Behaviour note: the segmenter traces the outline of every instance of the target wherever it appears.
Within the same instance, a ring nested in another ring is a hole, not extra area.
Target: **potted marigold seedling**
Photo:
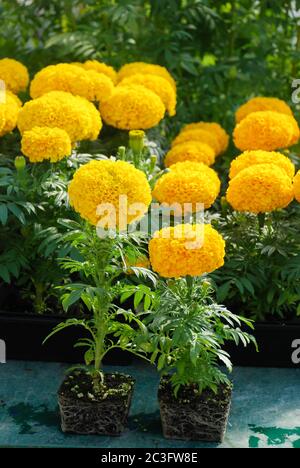
[[[145,174],[126,161],[103,160],[90,162],[77,169],[69,186],[70,203],[86,222],[84,225],[73,222],[73,228],[67,237],[82,255],[82,261],[64,259],[63,266],[67,269],[80,275],[83,281],[67,285],[63,300],[63,305],[65,309],[81,299],[92,314],[89,319],[69,319],[55,328],[50,336],[70,326],[82,326],[91,336],[82,338],[76,345],[86,347],[85,358],[85,366],[73,370],[67,375],[58,392],[62,431],[84,434],[100,434],[117,435],[121,433],[126,422],[135,381],[130,376],[116,373],[110,374],[103,373],[103,358],[115,347],[139,355],[138,349],[134,346],[135,334],[144,327],[137,315],[116,305],[116,300],[123,291],[120,279],[127,268],[126,259],[139,255],[139,236],[128,232],[127,225],[142,217],[147,210],[151,200],[151,192]],[[122,317],[122,321],[117,320]]]
[[[246,345],[255,339],[240,329],[242,322],[253,328],[251,321],[235,315],[222,306],[215,303],[212,296],[212,290],[209,280],[203,275],[220,267],[223,263],[225,251],[225,243],[220,234],[209,225],[189,224],[184,225],[180,224],[170,228],[165,228],[155,233],[149,244],[150,259],[153,270],[160,274],[161,280],[157,289],[157,299],[153,311],[146,320],[152,356],[151,361],[156,362],[161,378],[158,394],[164,436],[168,438],[191,440],[222,441],[225,432],[230,406],[232,385],[227,375],[218,366],[223,363],[230,372],[231,368],[230,356],[221,348],[226,340],[234,340],[237,344],[240,340]]]

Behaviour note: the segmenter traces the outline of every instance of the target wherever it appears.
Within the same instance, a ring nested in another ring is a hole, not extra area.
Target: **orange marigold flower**
[[[182,210],[184,204],[191,204],[190,208],[185,206],[186,211],[196,211],[200,208],[198,204],[204,203],[204,208],[208,208],[213,204],[219,193],[220,189],[220,181],[215,171],[202,163],[186,161],[187,162],[179,162],[169,167],[170,171],[158,179],[153,190],[153,197],[157,199],[160,203],[165,203],[169,205],[181,205],[174,209],[176,214]]]
[[[153,270],[157,272],[160,276],[170,278],[177,278],[187,276],[199,276],[213,271],[220,267],[224,264],[225,248],[225,242],[221,235],[210,225],[197,224],[193,225],[189,224],[181,224],[174,227],[166,227],[155,233],[153,238],[149,241],[149,250],[150,260]]]
[[[280,99],[272,97],[254,97],[249,100],[238,108],[236,112],[236,122],[238,123],[242,120],[248,115],[253,112],[262,111],[274,111],[288,115],[292,116],[293,115],[292,111],[286,102]]]
[[[127,86],[133,84],[141,85],[144,86],[152,91],[160,97],[164,105],[170,116],[174,116],[176,113],[176,93],[174,89],[170,83],[164,78],[160,76],[153,75],[147,74],[146,75],[139,73],[125,78],[120,82],[118,86]]]
[[[293,178],[295,171],[295,167],[289,158],[278,152],[272,152],[260,150],[255,150],[251,151],[246,151],[240,155],[231,162],[229,176],[231,179],[241,172],[245,168],[258,164],[274,164],[283,169],[287,174],[291,178]]]
[[[164,162],[165,166],[168,167],[178,162],[188,161],[197,162],[201,162],[209,166],[215,163],[215,152],[213,148],[207,144],[199,141],[192,141],[194,140],[175,145],[166,155]]]
[[[93,160],[88,163],[83,165],[76,171],[70,184],[68,191],[71,205],[82,217],[94,225],[105,221],[107,213],[107,205],[109,204],[114,208],[116,217],[110,221],[117,223],[113,227],[117,226],[122,230],[129,224],[139,219],[146,213],[151,202],[151,190],[145,174],[126,161],[100,160]],[[120,197],[127,196],[127,203],[122,204]],[[133,204],[139,204],[138,212],[132,210]],[[102,204],[104,208],[105,215],[97,210]],[[121,225],[119,222],[121,218]]]
[[[258,149],[270,151],[291,146],[299,139],[299,131],[298,126],[294,118],[291,116],[271,111],[260,111],[251,113],[235,126],[233,135],[235,146],[242,151],[249,150],[258,150]]]
[[[244,169],[235,176],[229,183],[226,195],[227,200],[234,210],[243,212],[260,213],[270,212],[288,206],[293,199],[293,193],[292,180],[283,169],[273,164],[257,164]]]
[[[198,122],[194,123],[191,123],[184,126],[180,133],[181,133],[192,130],[203,129],[212,133],[216,136],[219,141],[221,150],[220,150],[222,153],[226,151],[228,147],[229,141],[229,136],[223,128],[218,123],[214,122]]]
[[[219,155],[221,151],[221,146],[217,136],[209,131],[202,129],[193,129],[195,130],[190,130],[179,133],[172,143],[172,148],[178,144],[191,141],[198,141],[204,143],[208,145],[214,150],[216,155]]]
[[[100,108],[101,114],[105,122],[113,127],[125,130],[129,130],[148,129],[157,125],[164,116],[165,112],[165,108],[163,103],[159,97],[152,91],[140,85],[124,86],[116,87],[111,97],[100,104]]]
[[[132,63],[126,64],[122,66],[118,73],[118,82],[122,81],[123,78],[139,73],[144,74],[151,74],[161,76],[169,81],[176,92],[176,83],[172,76],[165,67],[159,65],[142,62],[134,62]]]

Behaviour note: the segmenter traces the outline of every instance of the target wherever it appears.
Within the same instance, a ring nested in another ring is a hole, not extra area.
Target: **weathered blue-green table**
[[[155,370],[137,362],[134,367],[113,367],[113,370],[118,370],[132,374],[136,379],[136,388],[127,431],[121,437],[115,438],[96,436],[87,436],[65,435],[60,431],[56,395],[57,389],[62,379],[66,365],[55,363],[21,362],[11,361],[5,364],[0,364],[0,447],[101,447],[112,448],[116,447],[173,448],[190,448],[215,446],[210,444],[164,440],[162,436],[156,394],[158,379]],[[233,401],[227,433],[225,440],[219,447],[300,447],[300,369],[272,369],[238,368],[233,372],[234,388]]]

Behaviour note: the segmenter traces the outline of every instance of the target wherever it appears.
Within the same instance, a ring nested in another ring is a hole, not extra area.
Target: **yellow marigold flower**
[[[87,70],[86,72],[90,80],[90,87],[85,97],[90,101],[97,101],[102,102],[103,100],[108,99],[113,92],[114,89],[114,85],[111,79],[106,75],[102,73],[97,72],[94,70]]]
[[[229,141],[229,136],[223,128],[218,123],[212,122],[198,122],[196,123],[191,123],[184,126],[180,133],[181,133],[192,130],[202,129],[208,131],[212,133],[216,136],[219,141],[221,150],[220,150],[222,153],[226,151],[228,147]]]
[[[174,210],[176,214],[179,212],[183,204],[191,204],[191,210],[187,205],[185,208],[187,212],[190,211],[195,212],[197,209],[197,203],[203,203],[205,208],[209,208],[213,204],[219,193],[220,189],[220,181],[215,171],[202,163],[186,161],[187,162],[179,162],[169,167],[170,171],[159,178],[155,185],[153,192],[153,197],[159,201],[170,205],[175,204],[180,204],[181,206]]]
[[[288,206],[293,198],[292,180],[283,169],[273,164],[257,164],[244,169],[229,182],[226,198],[235,211],[258,213],[270,212]]]
[[[69,135],[72,142],[88,139],[93,140],[97,138],[102,126],[100,115],[94,105],[85,99],[62,91],[52,91],[36,99],[27,102],[20,111],[18,119],[18,127],[21,133],[32,128],[37,126],[44,127],[56,127],[65,130]]]
[[[139,73],[125,78],[120,82],[118,86],[126,86],[134,84],[140,85],[144,86],[152,91],[160,97],[166,108],[170,116],[174,116],[176,113],[176,93],[174,89],[170,83],[165,78],[156,75],[144,74]]]
[[[149,243],[149,251],[152,267],[160,276],[170,278],[177,278],[187,276],[199,276],[205,273],[209,273],[219,268],[224,264],[225,248],[225,243],[221,235],[210,225],[195,224],[197,225],[186,224],[184,225],[177,225],[174,227],[166,227],[155,233],[153,238]]]
[[[22,102],[17,95],[16,95],[10,91],[8,90],[5,91],[7,97],[8,94],[15,102],[19,108],[21,108],[23,104]]]
[[[15,95],[7,91],[5,97],[5,102],[0,103],[0,108],[4,114],[4,118],[5,122],[0,130],[0,137],[14,130],[17,124],[18,116],[20,109],[20,107],[18,103]]]
[[[293,115],[292,111],[286,102],[280,99],[272,97],[254,97],[242,105],[238,108],[235,115],[236,117],[236,122],[238,123],[242,120],[248,115],[253,112],[262,111],[274,111],[288,115],[292,116]]]
[[[166,79],[172,86],[176,92],[176,82],[172,76],[165,67],[159,65],[146,63],[142,62],[134,62],[132,63],[126,64],[119,70],[117,78],[118,82],[122,81],[126,77],[139,73],[143,74],[147,74],[160,76]]]
[[[295,176],[293,182],[293,192],[296,200],[300,203],[300,171],[298,171]]]
[[[29,81],[29,76],[27,68],[20,62],[10,58],[4,58],[0,60],[0,79],[4,81],[7,89],[11,91],[17,95],[20,91],[25,91],[28,85]]]
[[[215,163],[215,152],[212,147],[205,143],[197,141],[188,141],[183,143],[175,145],[170,151],[166,154],[164,162],[165,166],[168,167],[178,162],[189,161],[196,162],[200,162],[205,164],[209,166]]]
[[[153,92],[143,86],[137,85],[133,85],[129,86],[125,86],[117,87],[110,98],[101,103],[100,106],[101,115],[106,123],[116,128],[127,130],[148,129],[157,125],[164,116],[165,108],[160,98]]]
[[[110,218],[113,223],[114,220],[119,228],[123,229],[129,224],[139,219],[146,213],[151,201],[151,190],[145,174],[126,161],[99,160],[94,160],[82,166],[75,172],[68,191],[71,205],[82,217],[94,225],[103,222],[104,213],[99,211],[100,204],[111,204],[115,209],[116,215],[116,219]],[[132,205],[137,203],[141,205],[137,212],[132,209]],[[120,196],[127,196],[127,203],[120,202]]]
[[[296,126],[295,119],[290,116],[276,112],[270,111],[261,111],[251,113],[235,126],[233,135],[235,146],[242,151],[249,150],[259,150],[257,149],[272,151],[281,148],[285,148],[290,146],[295,143],[298,138],[296,135]]]
[[[100,62],[96,60],[88,60],[81,65],[87,70],[93,70],[97,72],[105,75],[111,79],[114,84],[116,83],[117,79],[117,73],[112,66],[110,66],[102,62]]]
[[[55,90],[69,92],[74,95],[83,97],[91,101],[100,100],[104,98],[108,98],[114,88],[112,80],[104,74],[97,73],[95,70],[86,70],[75,65],[61,63],[63,64],[51,65],[44,68],[36,74],[31,83],[30,90],[30,94],[33,99]]]
[[[171,146],[173,147],[177,145],[185,142],[194,141],[198,141],[204,143],[208,145],[214,150],[216,155],[219,155],[221,151],[221,146],[219,141],[215,134],[214,134],[209,131],[202,129],[197,129],[193,130],[185,131],[178,134],[176,138],[173,141]]]
[[[283,169],[290,178],[293,178],[295,173],[295,167],[289,158],[278,152],[271,152],[260,150],[256,150],[254,151],[246,151],[240,155],[231,162],[229,175],[230,179],[234,178],[238,174],[244,169],[257,164],[274,164],[279,167]]]
[[[22,153],[29,158],[30,162],[35,163],[45,160],[49,160],[52,162],[56,162],[71,154],[71,141],[67,132],[59,128],[39,127],[35,127],[30,130],[24,132],[22,136],[21,147]]]

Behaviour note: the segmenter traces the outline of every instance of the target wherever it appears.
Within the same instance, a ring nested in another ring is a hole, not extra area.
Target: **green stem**
[[[194,282],[194,278],[191,276],[188,275],[185,277],[188,291],[190,299],[192,296],[193,286]]]
[[[99,390],[99,386],[103,382],[102,365],[103,357],[105,353],[105,340],[107,333],[107,316],[110,305],[109,293],[108,289],[110,285],[108,280],[106,277],[106,268],[109,263],[111,252],[113,250],[112,241],[100,241],[92,235],[91,239],[90,250],[91,255],[96,259],[95,265],[94,280],[96,286],[98,290],[96,306],[94,312],[95,326],[96,330],[95,343],[94,370],[93,382],[95,390]],[[102,244],[100,249],[99,241]]]
[[[42,284],[34,281],[35,293],[35,297],[34,304],[35,310],[38,314],[42,314],[43,313],[45,309],[44,294],[44,288]]]
[[[139,152],[137,152],[133,150],[132,153],[133,154],[133,158],[134,166],[138,169],[139,169],[140,163],[141,153]]]

